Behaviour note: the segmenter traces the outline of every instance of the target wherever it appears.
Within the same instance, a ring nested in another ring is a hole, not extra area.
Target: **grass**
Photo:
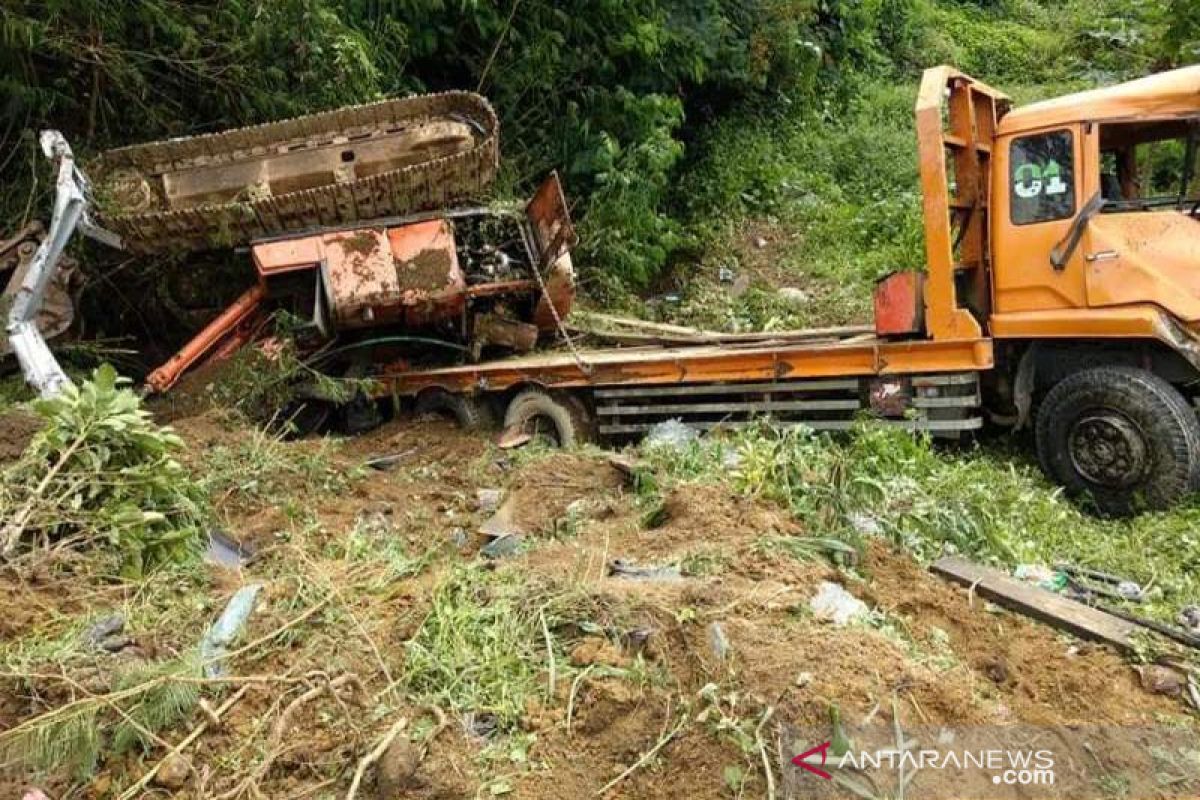
[[[660,483],[688,481],[725,482],[739,492],[779,503],[805,524],[811,536],[835,537],[856,545],[868,535],[880,535],[924,562],[955,552],[1009,569],[1021,563],[1052,564],[1065,561],[1123,575],[1150,589],[1150,600],[1137,611],[1170,622],[1180,606],[1197,601],[1200,591],[1200,498],[1170,512],[1146,514],[1131,520],[1104,520],[1087,515],[1059,494],[1024,457],[1001,445],[971,445],[951,450],[936,448],[930,441],[865,421],[851,436],[835,438],[796,428],[779,430],[763,425],[722,437],[694,441],[685,449],[650,448],[644,454],[658,472]],[[769,549],[792,555],[799,545],[774,541],[761,543]],[[730,452],[736,453],[736,467],[729,470]]]
[[[458,712],[493,716],[499,730],[512,730],[525,712],[526,701],[538,695],[540,666],[547,661],[536,605],[525,593],[526,587],[511,575],[500,575],[469,566],[452,569],[434,591],[431,610],[415,636],[406,645],[404,681],[413,695]]]

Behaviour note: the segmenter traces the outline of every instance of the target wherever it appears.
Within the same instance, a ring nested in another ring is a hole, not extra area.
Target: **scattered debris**
[[[205,555],[206,560],[217,565],[233,568],[238,568],[244,566],[250,562],[254,554],[253,548],[243,544],[219,529],[211,528],[208,532],[208,544]]]
[[[527,444],[533,440],[533,435],[522,428],[518,426],[511,426],[504,429],[500,434],[496,442],[497,447],[504,450],[518,448]]]
[[[998,603],[1040,621],[1082,637],[1111,644],[1125,650],[1133,650],[1133,638],[1137,628],[1134,624],[1098,609],[1061,596],[1051,591],[1016,580],[998,570],[976,564],[955,555],[940,559],[930,567],[934,573],[970,588],[973,594]]]
[[[847,520],[852,528],[859,534],[864,535],[876,536],[882,534],[882,526],[877,518],[868,513],[859,511],[852,511],[847,516]]]
[[[256,583],[244,586],[233,595],[217,622],[207,630],[201,642],[200,649],[206,677],[215,678],[223,676],[224,670],[221,662],[226,653],[227,646],[234,641],[252,612],[259,592],[264,584]]]
[[[1044,565],[1034,564],[1020,564],[1014,569],[1013,574],[1016,579],[1038,586],[1049,591],[1061,591],[1067,584],[1066,576],[1061,572]]]
[[[654,581],[675,581],[682,580],[682,574],[680,569],[677,565],[663,566],[639,566],[622,559],[614,559],[609,563],[608,576],[633,580]]]
[[[1123,600],[1141,603],[1146,593],[1138,583],[1108,573],[1067,564],[1058,564],[1055,569],[1064,576],[1072,595],[1086,600],[1095,597]]]
[[[468,734],[481,739],[488,739],[496,732],[499,726],[499,719],[496,714],[489,712],[473,712],[465,713],[462,719],[463,728]]]
[[[514,520],[516,511],[514,498],[510,498],[498,507],[492,515],[479,528],[480,532],[492,538],[498,538],[506,536],[520,535],[524,532],[517,526]]]
[[[460,527],[456,527],[451,530],[449,536],[450,542],[457,548],[461,549],[467,546],[470,542],[470,538],[466,530]]]
[[[642,443],[642,447],[649,450],[662,447],[674,450],[681,450],[700,437],[697,430],[686,425],[678,417],[653,424]]]
[[[379,471],[389,471],[393,469],[410,456],[414,455],[418,451],[416,447],[394,454],[379,456],[371,458],[363,463],[367,467]]]
[[[810,608],[817,619],[830,622],[839,626],[843,626],[867,614],[869,610],[865,603],[852,595],[838,584],[822,580],[817,592],[810,601]]]

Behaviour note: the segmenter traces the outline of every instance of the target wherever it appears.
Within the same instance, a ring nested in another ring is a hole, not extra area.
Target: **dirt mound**
[[[0,463],[8,462],[17,458],[22,454],[34,436],[42,428],[42,422],[40,418],[30,412],[20,409],[10,409],[0,415]]]

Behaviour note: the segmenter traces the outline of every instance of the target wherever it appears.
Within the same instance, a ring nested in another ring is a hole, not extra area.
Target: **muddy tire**
[[[504,430],[518,430],[536,436],[544,436],[560,447],[572,447],[589,441],[593,438],[590,417],[584,404],[577,398],[564,394],[551,394],[539,389],[528,389],[515,396],[508,406],[504,420]]]
[[[414,410],[417,415],[438,415],[454,419],[464,431],[484,431],[493,427],[491,413],[482,399],[453,394],[441,389],[431,389],[419,394]]]
[[[1146,510],[1167,508],[1194,489],[1200,476],[1200,425],[1195,412],[1174,387],[1154,374],[1133,367],[1113,366],[1084,369],[1061,380],[1046,396],[1037,413],[1036,434],[1037,451],[1043,470],[1075,497],[1081,498],[1103,516],[1127,516]]]
[[[294,440],[323,433],[327,430],[335,411],[334,404],[320,399],[303,398],[293,400],[284,406],[266,422],[264,427],[269,433],[287,440]]]

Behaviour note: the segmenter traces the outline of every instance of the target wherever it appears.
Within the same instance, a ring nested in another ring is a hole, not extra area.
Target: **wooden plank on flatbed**
[[[930,568],[935,574],[969,587],[979,596],[1056,628],[1069,632],[1080,637],[1113,645],[1124,650],[1132,650],[1132,635],[1141,629],[1137,625],[1052,592],[1017,580],[998,570],[971,562],[961,557],[951,556],[938,560]]]

